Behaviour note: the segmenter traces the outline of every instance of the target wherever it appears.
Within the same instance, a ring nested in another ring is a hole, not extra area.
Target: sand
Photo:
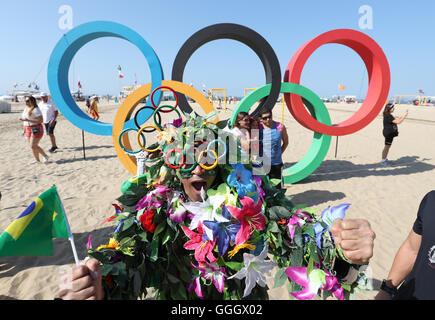
[[[380,159],[384,141],[382,134],[382,117],[378,116],[372,123],[357,133],[338,138],[338,148],[336,149],[337,138],[333,136],[330,149],[323,163],[311,176],[299,183],[287,186],[287,194],[291,196],[295,204],[304,204],[321,209],[347,202],[352,204],[347,213],[348,218],[363,218],[368,220],[376,234],[374,255],[370,262],[370,271],[374,286],[378,288],[381,280],[387,276],[396,252],[411,230],[419,204],[424,195],[434,188],[435,149],[432,140],[435,135],[435,107],[415,106],[398,106],[394,115],[399,116],[409,108],[409,118],[399,126],[400,135],[395,139],[388,158],[394,161],[392,167],[381,167]],[[86,256],[86,242],[91,234],[94,247],[107,242],[109,233],[115,229],[115,223],[103,223],[114,211],[111,205],[120,194],[120,186],[130,175],[117,158],[111,136],[101,136],[85,133],[86,161],[82,149],[82,131],[60,116],[55,132],[59,148],[54,154],[50,154],[50,164],[27,164],[32,158],[31,151],[21,133],[22,125],[18,119],[25,105],[12,104],[12,113],[0,114],[2,152],[0,154],[0,191],[2,195],[0,202],[0,231],[4,230],[37,196],[55,184],[62,199],[71,226],[80,260]],[[54,239],[55,255],[46,257],[12,257],[0,258],[0,299],[53,299],[57,290],[59,276],[75,263],[70,244],[67,239]],[[309,148],[313,134],[295,121],[286,109],[283,122],[288,128],[290,144],[283,156],[285,163],[293,163],[299,160]],[[327,104],[333,123],[338,123],[348,118],[358,108],[359,104]],[[101,121],[112,123],[119,105],[102,103],[100,107]],[[271,299],[289,299],[283,287],[270,290]],[[44,136],[40,144],[46,153],[51,146],[48,137]],[[281,103],[274,110],[274,120],[281,121]],[[221,118],[228,118],[235,104],[228,106],[227,113],[220,111]],[[372,299],[377,291],[369,291],[359,299]],[[269,287],[273,288],[273,282],[270,278]]]

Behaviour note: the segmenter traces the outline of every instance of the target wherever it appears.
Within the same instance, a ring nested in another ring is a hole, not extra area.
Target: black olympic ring
[[[183,82],[183,78],[184,70],[188,61],[194,52],[204,44],[214,40],[223,39],[230,39],[239,41],[251,48],[255,52],[262,62],[265,72],[267,84],[271,83],[271,90],[269,96],[263,100],[253,113],[254,116],[264,109],[272,109],[275,105],[280,93],[281,83],[281,71],[278,59],[273,49],[267,41],[259,34],[253,30],[242,25],[227,23],[222,23],[209,26],[200,30],[194,34],[183,44],[176,57],[173,65],[172,74],[172,80]],[[192,109],[184,95],[180,93],[179,98],[179,107],[185,113],[191,113]]]
[[[149,109],[153,110],[154,113],[155,111],[155,109],[153,107],[149,106],[144,106],[137,110],[136,114],[135,112],[134,120],[135,124],[139,130],[141,128],[137,120],[138,115],[140,112],[141,111],[145,109]],[[158,118],[158,125],[161,126],[161,116],[159,112],[157,112]],[[154,129],[154,128],[150,130],[146,130],[144,129],[145,132],[150,133],[155,131],[156,129]]]

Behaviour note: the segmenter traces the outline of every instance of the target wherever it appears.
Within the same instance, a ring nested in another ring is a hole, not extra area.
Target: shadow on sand
[[[290,196],[292,202],[296,205],[306,205],[307,207],[316,206],[320,204],[325,203],[329,201],[336,201],[344,198],[347,196],[341,192],[331,192],[323,190],[309,190],[304,192],[293,195],[295,196]]]
[[[300,184],[323,181],[334,181],[356,177],[381,176],[389,176],[406,175],[434,170],[435,166],[426,162],[428,159],[421,159],[417,156],[405,156],[391,162],[391,167],[383,167],[380,162],[378,162],[371,164],[355,164],[349,161],[343,160],[327,160],[323,162],[317,170],[308,177],[302,181],[297,183]],[[284,168],[291,166],[293,164],[285,163]]]
[[[103,156],[96,156],[86,157],[86,159],[85,159],[82,157],[75,158],[73,159],[64,159],[55,161],[56,164],[62,164],[74,162],[79,161],[92,161],[102,159],[117,158],[117,155],[107,155]]]
[[[30,268],[49,266],[75,264],[74,258],[70,242],[68,239],[53,239],[54,255],[50,256],[29,256],[7,257],[0,257],[0,278],[7,277],[12,277],[20,272]],[[92,242],[93,248],[97,248],[99,245],[108,243],[110,235],[115,229],[116,226],[112,226],[94,230],[91,232],[73,234],[78,257],[80,259],[84,259],[87,255],[87,250],[86,245],[89,235],[92,235]]]

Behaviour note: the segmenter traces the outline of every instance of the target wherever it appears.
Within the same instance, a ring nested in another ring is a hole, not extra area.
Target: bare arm
[[[59,113],[57,109],[55,112],[55,116],[53,120],[50,122],[50,126],[53,126],[55,121],[56,121],[57,118]]]
[[[392,122],[395,124],[399,124],[403,122],[406,117],[407,117],[408,113],[406,112],[402,117],[394,119]]]
[[[43,122],[43,118],[44,117],[41,116],[37,117],[38,118],[31,120],[33,119],[21,119],[23,118],[19,119],[22,121],[26,121],[31,123],[40,124]]]
[[[411,272],[419,250],[421,242],[421,235],[416,234],[412,229],[407,238],[400,248],[396,255],[392,266],[388,276],[387,281],[390,280],[392,285],[396,287],[400,285],[405,279],[407,275]]]
[[[284,152],[288,146],[289,142],[288,134],[285,126],[283,124],[282,127],[282,133],[281,131],[283,145],[282,146],[282,153],[284,153]]]
[[[388,286],[392,287],[396,287],[400,285],[410,273],[413,267],[420,247],[421,241],[421,235],[416,234],[412,229],[407,238],[401,246],[398,251],[395,257],[391,268],[386,281]],[[385,292],[381,290],[375,298],[380,300],[381,299],[391,299],[391,297]]]

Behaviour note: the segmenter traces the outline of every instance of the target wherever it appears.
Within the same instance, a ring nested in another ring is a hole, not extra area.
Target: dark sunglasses
[[[272,116],[268,116],[264,117],[261,117],[262,120],[265,120],[272,119]]]

